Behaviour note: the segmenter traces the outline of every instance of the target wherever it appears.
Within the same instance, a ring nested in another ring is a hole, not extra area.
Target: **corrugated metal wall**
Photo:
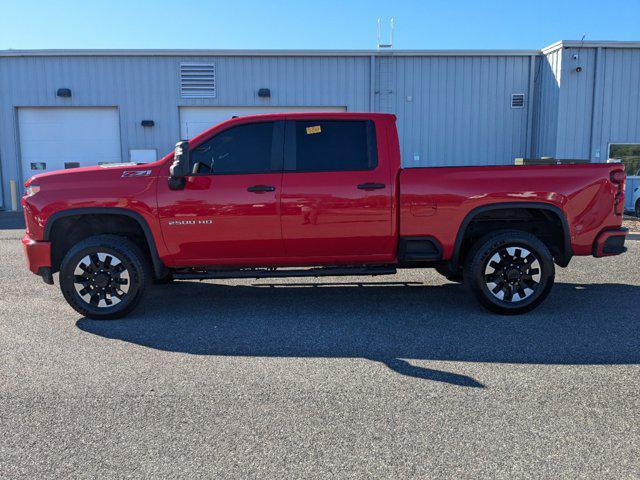
[[[346,106],[349,111],[379,111],[397,114],[404,166],[511,164],[516,157],[541,157],[606,159],[609,142],[640,142],[640,49],[594,48],[559,48],[545,55],[395,55],[389,51],[368,55],[286,56],[59,56],[0,57],[0,152],[4,206],[10,204],[8,180],[21,180],[16,112],[20,106],[116,106],[119,110],[123,161],[128,159],[129,148],[157,148],[159,156],[170,150],[179,136],[179,107],[203,105],[236,106]],[[216,62],[217,94],[216,99],[182,99],[179,94],[179,62]],[[514,93],[526,94],[525,108],[510,108],[510,97]],[[74,94],[69,100],[56,97],[56,88],[69,87]],[[258,98],[256,91],[263,86],[271,89],[271,99]],[[144,119],[155,120],[154,128],[142,128],[139,122]]]
[[[372,58],[367,56],[287,57],[159,57],[110,56],[90,57],[35,57],[0,58],[0,88],[3,93],[0,108],[3,141],[0,147],[5,179],[21,179],[16,124],[16,106],[117,106],[119,110],[123,161],[131,148],[156,148],[160,156],[168,151],[179,136],[179,105],[211,105],[346,106],[349,111],[383,111],[397,114],[404,166],[485,164],[507,164],[526,153],[528,98],[524,109],[512,109],[509,103],[511,93],[528,93],[529,71],[529,56],[475,56],[397,57],[382,55],[375,57],[373,76],[371,70]],[[213,99],[182,99],[179,95],[179,63],[184,62],[216,62],[217,97]],[[71,88],[73,95],[69,100],[56,97],[55,90],[61,87]],[[268,101],[257,97],[257,90],[262,87],[270,87],[272,96]],[[142,118],[156,121],[153,129],[139,126]]]
[[[179,106],[212,105],[230,106],[241,105],[267,105],[346,106],[349,111],[368,111],[370,107],[370,57],[359,57],[121,57],[0,57],[0,156],[2,163],[4,194],[4,205],[10,205],[8,180],[21,180],[16,115],[17,106],[117,106],[119,110],[123,161],[128,160],[128,150],[134,148],[156,148],[160,157],[170,150],[179,138]],[[179,62],[216,62],[217,97],[213,99],[182,99],[179,92]],[[71,88],[72,92],[70,100],[56,97],[56,90],[61,87]],[[270,87],[272,94],[269,100],[260,99],[256,94],[260,87]],[[139,124],[144,118],[156,121],[154,128],[144,128]]]
[[[536,68],[534,81],[535,89],[533,124],[533,144],[532,157],[537,158],[547,156],[556,157],[556,148],[558,125],[558,108],[559,104],[562,58],[562,50],[556,51],[536,59]]]
[[[512,164],[515,158],[526,156],[530,60],[529,56],[463,56],[411,57],[382,58],[380,69],[391,73],[379,76],[388,79],[388,83],[379,85],[378,110],[396,113],[404,166],[483,165]],[[511,95],[515,93],[525,93],[525,108],[511,108]]]
[[[587,159],[594,161],[605,161],[608,157],[609,143],[640,143],[640,49],[622,48],[588,48],[572,47],[558,49],[540,58],[536,86],[536,108],[534,114],[534,157],[551,156],[556,158]]]
[[[555,158],[566,158],[590,159],[591,155],[591,133],[593,114],[593,100],[595,68],[595,49],[559,49],[555,54],[563,56],[562,60],[560,80],[560,92],[558,108],[558,124],[556,151]]]
[[[608,157],[608,144],[613,143],[640,143],[640,49],[608,49],[601,49],[599,57],[602,73],[602,80],[595,98],[600,99],[597,109],[601,119],[594,129],[594,142],[601,151],[604,159]]]

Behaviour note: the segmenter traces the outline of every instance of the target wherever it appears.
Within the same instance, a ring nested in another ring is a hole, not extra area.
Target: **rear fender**
[[[457,233],[455,242],[453,255],[451,260],[452,268],[456,269],[460,268],[461,250],[462,244],[467,228],[473,219],[479,215],[488,211],[502,209],[537,209],[550,211],[556,215],[561,221],[563,232],[563,253],[561,257],[556,259],[559,266],[566,267],[573,255],[569,225],[565,215],[562,210],[554,205],[538,202],[500,202],[474,208],[464,218]]]

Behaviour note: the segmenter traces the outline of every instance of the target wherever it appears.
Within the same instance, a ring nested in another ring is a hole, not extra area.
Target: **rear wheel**
[[[554,282],[555,269],[553,259],[547,247],[536,237],[526,232],[511,230],[499,232],[486,236],[478,241],[470,253],[464,272],[465,282],[482,305],[491,311],[502,314],[518,314],[532,310],[542,302],[549,294]]]
[[[62,293],[69,304],[80,314],[95,319],[111,319],[123,317],[135,308],[142,296],[151,277],[147,260],[138,247],[127,238],[111,235],[98,235],[84,240],[71,248],[62,261],[60,273],[60,282]]]
[[[636,202],[635,207],[635,214],[637,218],[640,218],[640,200],[639,198]]]

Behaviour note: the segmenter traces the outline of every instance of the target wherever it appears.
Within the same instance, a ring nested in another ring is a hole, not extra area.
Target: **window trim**
[[[315,119],[311,118],[306,118],[302,119],[291,119],[286,121],[284,136],[284,154],[283,173],[316,173],[339,172],[352,172],[373,171],[377,169],[379,165],[377,134],[376,122],[370,119],[344,119],[322,118]],[[296,122],[316,122],[362,122],[366,124],[367,144],[367,154],[370,156],[375,156],[372,166],[368,168],[358,169],[327,169],[297,170],[296,133]]]
[[[608,142],[608,147],[607,152],[608,158],[612,158],[611,155],[611,147],[614,145],[636,145],[640,146],[640,140],[636,141],[638,142],[618,142],[612,141]]]
[[[270,157],[271,170],[267,171],[228,172],[222,172],[198,173],[196,174],[189,172],[186,177],[222,176],[235,175],[281,174],[283,170],[283,151],[285,124],[285,120],[264,120],[266,121],[246,122],[234,124],[225,129],[215,133],[215,134],[190,148],[190,158],[193,151],[202,145],[212,140],[221,134],[235,128],[250,125],[263,124],[268,123],[273,124],[272,141]]]

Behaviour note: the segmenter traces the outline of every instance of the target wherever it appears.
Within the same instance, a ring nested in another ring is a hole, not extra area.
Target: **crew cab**
[[[434,268],[453,282],[464,282],[483,306],[502,315],[530,311],[545,299],[553,286],[556,265],[566,267],[574,255],[608,256],[623,253],[627,230],[621,227],[624,204],[625,173],[619,164],[402,168],[394,115],[374,113],[304,113],[249,116],[222,122],[189,141],[178,142],[174,151],[155,163],[106,165],[39,174],[26,181],[23,203],[27,231],[22,241],[29,269],[51,284],[57,271],[63,296],[81,315],[101,319],[122,317],[133,309],[151,283],[185,279],[256,278],[298,276],[378,275],[395,273],[399,268]]]

